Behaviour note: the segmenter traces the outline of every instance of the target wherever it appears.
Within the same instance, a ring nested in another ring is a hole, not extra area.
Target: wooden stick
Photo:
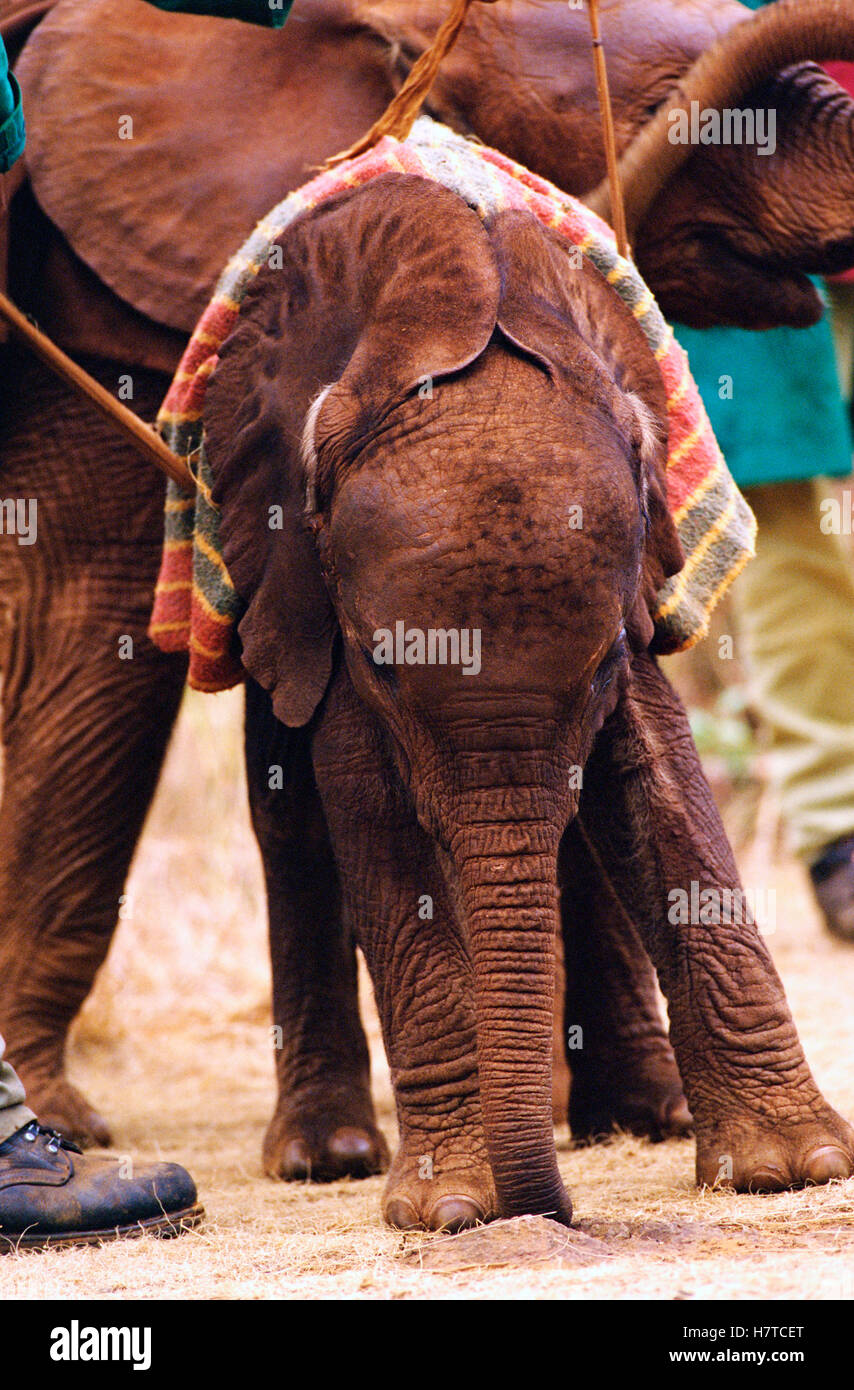
[[[628,243],[625,213],[616,147],[616,141],[605,57],[599,19],[599,0],[588,0],[598,98],[602,120],[608,181],[610,190],[611,216],[619,253],[623,258],[628,258]]]
[[[96,380],[55,345],[49,337],[33,325],[5,294],[0,293],[0,315],[20,339],[59,376],[86,396],[95,406],[125,437],[140,454],[186,490],[195,491],[196,484],[184,460],[172,452],[159,436],[130,410],[115,398]]]

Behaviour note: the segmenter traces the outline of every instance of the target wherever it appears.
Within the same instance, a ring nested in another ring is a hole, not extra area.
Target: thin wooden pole
[[[616,147],[616,141],[605,57],[599,19],[599,0],[588,0],[598,98],[603,127],[608,182],[610,190],[611,216],[619,254],[625,258],[629,252],[625,213]]]
[[[58,375],[88,398],[141,455],[181,486],[191,491],[195,490],[195,482],[185,462],[170,450],[157,434],[112,395],[96,380],[55,345],[49,337],[33,325],[5,294],[0,293],[0,315],[9,325],[12,332]]]

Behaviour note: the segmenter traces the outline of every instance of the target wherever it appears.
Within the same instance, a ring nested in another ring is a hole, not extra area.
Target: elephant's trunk
[[[663,187],[695,151],[690,145],[671,143],[669,115],[675,109],[690,109],[693,101],[701,108],[721,109],[730,106],[782,70],[802,61],[854,60],[854,11],[849,0],[779,0],[773,5],[735,27],[703,55],[686,74],[651,121],[621,157],[620,167],[629,233],[634,234]],[[610,196],[605,181],[584,200],[594,211],[607,218],[610,211]]]
[[[474,967],[480,1086],[486,1139],[502,1215],[548,1214],[568,1224],[573,1210],[557,1169],[552,1123],[551,1078],[554,993],[554,945],[557,922],[556,856],[561,833],[550,820],[505,819],[468,824],[455,835],[452,850],[458,874]]]

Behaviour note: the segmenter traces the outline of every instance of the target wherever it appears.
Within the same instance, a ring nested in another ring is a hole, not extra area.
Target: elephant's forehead
[[[424,625],[441,624],[452,611],[456,622],[513,632],[585,630],[583,616],[616,611],[636,585],[642,533],[636,484],[629,465],[616,448],[612,426],[602,421],[602,436],[594,441],[591,421],[583,422],[584,445],[574,447],[555,431],[536,438],[531,424],[469,421],[469,429],[446,435],[439,449],[435,439],[406,439],[386,452],[379,450],[340,484],[332,510],[331,539],[344,597],[355,621],[371,629],[399,619]]]
[[[586,359],[583,372],[566,371],[558,381],[497,338],[471,367],[431,386],[429,393],[415,392],[391,413],[357,456],[342,470],[335,510],[341,517],[352,507],[351,521],[399,514],[408,529],[415,522],[428,531],[431,521],[482,516],[491,524],[517,522],[525,528],[537,521],[544,530],[548,517],[569,499],[588,505],[591,519],[599,514],[621,517],[624,522],[637,515],[637,488],[626,445],[613,415],[621,394],[602,372],[599,380],[591,380]]]

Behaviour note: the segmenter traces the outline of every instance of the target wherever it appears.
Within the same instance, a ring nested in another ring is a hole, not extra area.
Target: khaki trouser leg
[[[4,1061],[5,1043],[0,1035],[0,1144],[36,1117],[25,1104],[25,1094],[23,1086],[12,1067]]]
[[[833,493],[827,481],[817,480],[749,489],[746,494],[758,518],[757,555],[733,586],[733,600],[757,712],[769,731],[772,776],[780,792],[782,812],[795,852],[808,861],[816,859],[831,841],[854,834],[854,578],[850,561],[838,537],[821,533],[820,500]]]
[[[854,393],[854,283],[847,283],[828,284],[828,290],[832,308],[831,319],[833,330],[839,376],[844,399],[850,404]]]

